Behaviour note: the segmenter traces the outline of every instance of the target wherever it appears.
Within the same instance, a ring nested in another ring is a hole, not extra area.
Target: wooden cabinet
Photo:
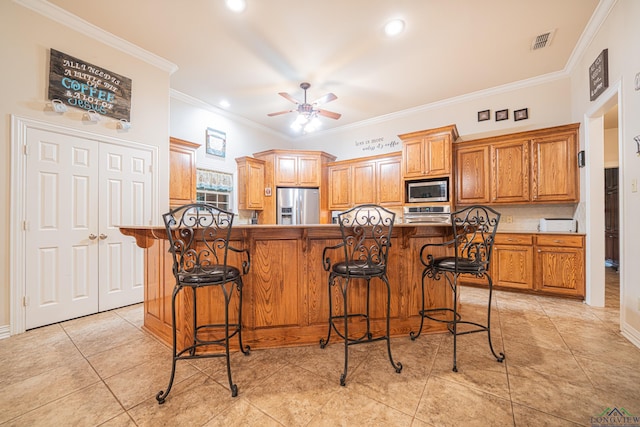
[[[291,150],[268,150],[252,154],[253,157],[265,161],[264,188],[271,191],[264,194],[264,208],[259,214],[259,224],[275,224],[277,220],[276,211],[276,188],[281,187],[318,188],[320,197],[320,223],[331,223],[331,213],[327,207],[330,203],[328,199],[329,185],[327,164],[335,160],[335,157],[325,152],[319,151]]]
[[[196,151],[199,145],[191,142],[172,137],[171,136],[169,150],[169,205],[173,207],[195,202],[196,198],[196,186],[197,182],[196,171]]]
[[[264,192],[265,162],[262,160],[244,156],[236,159],[238,176],[238,209],[251,210],[262,210],[264,207]]]
[[[343,210],[348,209],[351,205],[351,169],[350,165],[337,165],[328,167],[329,183],[329,210]]]
[[[501,233],[496,235],[494,247],[492,255],[492,277],[494,285],[496,286],[520,289],[533,289],[533,236],[524,234],[505,234]]]
[[[579,202],[579,180],[577,162],[577,156],[578,136],[576,127],[575,131],[561,131],[548,136],[533,138],[532,143],[533,160],[532,165],[532,201],[539,202]]]
[[[585,263],[584,236],[570,235],[536,235],[535,240],[536,259],[535,272],[535,286],[537,290],[549,292],[560,295],[585,296]]]
[[[491,170],[491,203],[499,203],[528,202],[530,199],[529,190],[530,186],[529,179],[529,141],[525,139],[511,142],[499,143],[490,146]]]
[[[404,191],[402,179],[402,171],[401,167],[402,160],[401,156],[395,156],[385,159],[381,159],[376,162],[377,168],[377,203],[383,206],[399,206],[403,204],[404,195]]]
[[[399,136],[403,143],[403,175],[404,179],[417,179],[425,177],[442,176],[448,176],[452,171],[452,142],[458,138],[457,128],[453,125],[450,126],[400,135]]]
[[[585,297],[584,236],[574,234],[510,233],[497,233],[495,240],[492,256],[490,272],[495,289],[509,289],[541,294],[575,297]],[[462,284],[487,286],[487,279],[478,279],[462,275]]]
[[[490,195],[489,146],[486,145],[463,147],[456,151],[456,173],[457,177],[456,182],[456,200],[457,204],[486,204],[490,202]]]
[[[564,203],[579,202],[579,179],[577,165],[578,124],[563,126],[488,138],[454,144],[456,163],[456,205],[466,205],[479,203],[486,204]]]
[[[344,210],[357,205],[371,203],[387,206],[402,206],[403,194],[401,170],[401,153],[382,155],[336,162],[328,164],[329,186],[329,210]]]
[[[319,155],[314,155],[280,154],[275,156],[275,185],[283,187],[319,187],[321,183],[321,159]]]

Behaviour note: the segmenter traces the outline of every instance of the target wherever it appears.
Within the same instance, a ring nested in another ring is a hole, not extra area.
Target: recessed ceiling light
[[[230,107],[230,105],[229,101],[225,100],[221,100],[219,103],[220,106],[224,108],[226,108]]]
[[[390,36],[395,36],[399,34],[404,30],[405,24],[403,20],[399,19],[395,19],[390,21],[385,25],[384,30],[386,35],[392,37]]]
[[[227,6],[227,8],[235,12],[239,13],[244,11],[246,7],[246,1],[244,0],[225,0],[225,2]]]

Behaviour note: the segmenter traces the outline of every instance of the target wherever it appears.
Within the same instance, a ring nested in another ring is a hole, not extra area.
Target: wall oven
[[[408,203],[422,203],[445,202],[449,201],[449,178],[438,178],[436,179],[432,179],[406,182],[406,197],[405,201]]]

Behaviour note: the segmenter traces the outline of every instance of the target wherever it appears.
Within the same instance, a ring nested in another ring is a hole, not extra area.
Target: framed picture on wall
[[[226,133],[212,128],[207,128],[206,133],[206,153],[216,156],[224,158],[226,154]]]
[[[508,118],[508,109],[502,109],[504,110],[499,110],[495,112],[495,120],[498,121],[507,120]]]
[[[524,108],[524,109],[515,110],[514,113],[514,121],[516,121],[528,119],[528,108]]]
[[[477,112],[478,116],[477,118],[478,122],[483,121],[489,120],[490,118],[490,110],[485,110]]]

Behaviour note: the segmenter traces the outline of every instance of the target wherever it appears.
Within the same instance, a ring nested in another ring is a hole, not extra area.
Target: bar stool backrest
[[[459,258],[464,258],[468,261],[472,262],[480,273],[488,271],[490,263],[495,237],[501,214],[487,206],[476,205],[462,209],[451,214],[451,218],[453,229],[456,260],[456,265]]]
[[[341,231],[343,242],[345,260],[348,272],[358,269],[373,270],[382,273],[386,272],[388,252],[391,245],[391,235],[395,217],[395,213],[377,205],[370,204],[356,206],[339,214],[338,221]]]
[[[169,250],[173,258],[173,271],[178,281],[188,276],[191,282],[213,282],[224,281],[232,267],[227,267],[227,261],[230,235],[235,213],[228,212],[206,203],[193,203],[178,207],[163,215],[165,225],[170,246]]]

